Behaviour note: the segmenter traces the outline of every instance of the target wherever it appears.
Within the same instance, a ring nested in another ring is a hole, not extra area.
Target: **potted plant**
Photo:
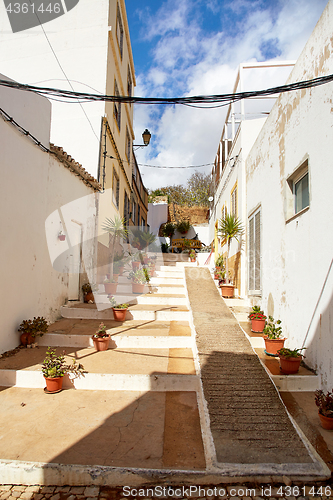
[[[94,302],[94,297],[90,283],[85,283],[81,286],[84,297],[84,301],[85,303],[89,303]]]
[[[282,348],[278,350],[278,354],[280,362],[280,369],[283,374],[294,374],[298,372],[303,356],[300,351],[306,348],[292,349],[286,348]]]
[[[85,372],[84,367],[75,360],[73,360],[73,364],[71,365],[66,364],[64,355],[65,353],[58,355],[56,355],[56,349],[52,349],[48,347],[44,361],[42,367],[42,373],[45,379],[47,392],[52,393],[59,392],[62,388],[63,378],[66,373],[71,373],[77,377],[84,376]]]
[[[108,294],[110,294],[114,295],[116,292],[118,283],[117,282],[114,278],[110,279],[106,278],[104,281],[105,292]]]
[[[196,260],[196,253],[194,249],[191,249],[189,253],[190,260],[191,262],[195,262]]]
[[[219,254],[216,259],[215,262],[215,270],[216,272],[221,270],[224,269],[224,262],[223,255],[221,254]],[[219,278],[214,278],[217,279]]]
[[[106,327],[103,322],[99,325],[98,329],[92,337],[92,338],[96,351],[105,351],[108,349],[110,340],[110,336],[106,331]]]
[[[317,390],[315,393],[315,402],[318,408],[319,408],[318,413],[320,419],[321,425],[324,429],[333,430],[333,393],[329,391],[325,393],[321,390]]]
[[[182,234],[186,234],[189,230],[191,226],[190,222],[187,220],[183,220],[178,223],[177,222],[176,228],[178,232]]]
[[[172,222],[168,222],[166,223],[165,223],[162,229],[162,236],[171,238],[170,239],[170,241],[175,232],[175,226]]]
[[[66,237],[66,235],[62,233],[62,232],[61,230],[58,234],[58,239],[61,241],[65,241]]]
[[[18,331],[21,332],[20,341],[22,345],[26,346],[34,343],[36,337],[41,336],[48,331],[48,323],[44,317],[34,317],[33,320],[27,319],[29,320],[23,320],[19,327]]]
[[[130,304],[126,303],[118,304],[115,298],[116,297],[110,297],[109,299],[113,312],[115,322],[116,321],[122,322],[125,321],[126,313],[127,310]]]
[[[225,283],[225,271],[223,270],[219,270],[217,271],[216,272],[216,279],[218,279],[218,283],[221,288],[221,285]]]
[[[251,320],[251,328],[252,332],[258,333],[262,333],[264,329],[267,317],[265,316],[263,311],[261,310],[259,306],[252,306],[252,311],[249,315],[249,319]]]
[[[231,215],[227,214],[223,219],[220,219],[220,226],[218,230],[219,232],[226,241],[227,245],[227,254],[225,267],[226,273],[226,283],[221,286],[222,292],[222,297],[234,297],[234,285],[230,284],[229,273],[229,255],[231,242],[234,238],[237,242],[243,233],[243,228],[240,219],[236,217],[232,214]]]
[[[121,218],[116,215],[114,220],[107,218],[106,219],[102,226],[102,228],[105,232],[109,233],[109,246],[110,256],[109,254],[110,262],[110,277],[113,276],[113,266],[115,258],[117,255],[116,249],[119,249],[120,245],[120,239],[128,237],[128,230],[126,226],[126,222],[124,218]],[[114,292],[108,292],[111,293],[116,293]]]
[[[135,271],[131,271],[129,274],[128,279],[131,279],[132,283],[132,293],[138,294],[143,292],[145,284],[149,283],[150,279],[149,271],[145,268],[140,268],[142,269],[138,269]]]
[[[282,337],[282,326],[280,328],[281,320],[275,321],[273,317],[269,315],[269,318],[263,331],[264,335],[265,334],[264,338],[265,344],[265,353],[272,356],[278,356],[278,351],[284,347],[284,343],[286,339]]]

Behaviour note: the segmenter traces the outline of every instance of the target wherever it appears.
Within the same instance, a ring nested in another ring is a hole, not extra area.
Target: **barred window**
[[[121,103],[115,101],[114,104],[114,116],[116,120],[118,127],[119,131],[120,130],[121,122]],[[115,82],[115,86],[114,95],[116,96],[120,96],[119,90],[118,87],[116,80]]]
[[[249,257],[248,261],[249,271],[249,292],[255,293],[261,291],[261,270],[260,266],[261,260],[261,211],[259,208],[249,219]]]

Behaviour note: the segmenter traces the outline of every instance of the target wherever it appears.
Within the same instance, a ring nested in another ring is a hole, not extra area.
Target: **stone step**
[[[83,377],[75,378],[70,374],[64,377],[64,389],[73,388],[83,390],[103,390],[174,391],[180,391],[198,390],[198,379],[195,368],[192,349],[188,348],[176,348],[172,349],[164,348],[157,349],[143,348],[110,348],[106,351],[98,352],[92,347],[80,349],[76,348],[68,349],[65,356],[67,363],[71,364],[74,359],[83,365],[87,372]],[[33,349],[21,349],[15,356],[6,358],[0,360],[0,386],[9,387],[41,388],[45,387],[45,381],[41,372],[41,366],[45,357],[47,347],[40,347]],[[64,347],[59,347],[56,352],[61,353]]]
[[[185,286],[181,284],[175,285],[169,284],[165,284],[161,283],[163,284],[157,285],[155,287],[158,292],[158,293],[173,294],[181,294],[185,292],[186,290]]]
[[[301,365],[299,371],[296,375],[285,375],[280,372],[279,358],[277,357],[266,355],[263,348],[254,348],[262,364],[279,391],[299,392],[304,391],[314,391],[320,388],[320,377]]]
[[[127,320],[122,323],[107,319],[104,323],[107,327],[108,332],[112,337],[118,347],[145,348],[145,347],[154,348],[165,347],[170,348],[193,347],[195,341],[187,321],[143,321]],[[97,329],[100,321],[89,319],[85,320],[79,319],[73,324],[73,320],[66,319],[62,319],[50,326],[49,332],[38,339],[38,345],[55,347],[59,346],[84,348],[92,345],[91,337]]]
[[[153,304],[160,305],[158,304],[169,305],[187,305],[188,302],[186,296],[183,294],[172,294],[172,295],[160,293],[152,293],[150,294],[140,295],[136,300],[138,304]]]
[[[152,305],[139,304],[130,307],[128,311],[131,315],[134,320],[167,320],[190,321],[190,313],[187,307],[182,305],[178,306],[158,305]]]
[[[184,277],[165,277],[155,276],[151,278],[150,283],[152,286],[156,286],[168,284],[173,285],[178,285],[185,286],[185,281]]]

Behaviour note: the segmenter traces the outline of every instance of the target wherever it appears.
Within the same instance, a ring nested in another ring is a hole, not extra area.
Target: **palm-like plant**
[[[230,283],[229,276],[229,262],[228,264],[231,241],[235,239],[238,241],[244,230],[240,219],[231,214],[226,214],[226,216],[219,221],[220,225],[218,231],[222,237],[226,239],[227,245],[227,256],[225,265],[226,273],[226,283]]]
[[[109,233],[110,239],[110,277],[114,276],[113,275],[113,264],[115,252],[116,244],[119,243],[121,238],[126,238],[128,234],[128,230],[126,227],[126,223],[125,219],[115,216],[114,220],[107,218],[102,226],[103,230]]]

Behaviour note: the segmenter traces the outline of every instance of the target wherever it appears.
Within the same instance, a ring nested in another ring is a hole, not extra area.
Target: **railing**
[[[185,240],[181,238],[182,239],[176,239],[172,240],[172,252],[173,252],[175,248],[179,248],[183,249],[187,248],[196,249],[194,248],[201,249],[202,244],[200,240],[193,240],[195,239],[186,240],[187,242],[186,246],[185,244]]]

